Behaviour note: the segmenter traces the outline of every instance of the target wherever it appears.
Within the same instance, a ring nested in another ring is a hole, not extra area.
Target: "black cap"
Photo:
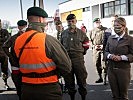
[[[18,26],[23,26],[27,25],[27,22],[24,20],[19,20],[17,23]]]
[[[69,14],[66,19],[67,20],[71,20],[76,18],[77,17],[73,14]]]
[[[38,7],[32,7],[28,9],[27,12],[27,16],[37,16],[45,18],[49,16],[48,15],[42,8]]]
[[[100,18],[95,18],[93,21],[93,23],[97,21],[100,21]]]

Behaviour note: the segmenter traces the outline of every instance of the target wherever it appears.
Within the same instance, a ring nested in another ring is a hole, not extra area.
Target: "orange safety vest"
[[[22,73],[22,81],[23,83],[38,84],[53,83],[58,81],[58,80],[57,76],[55,72],[56,68],[56,66],[52,59],[49,59],[46,55],[45,49],[45,44],[46,34],[44,33],[37,33],[37,34],[33,36],[29,43],[27,43],[20,58],[19,62],[20,66],[20,70]],[[36,31],[32,30],[26,32],[16,39],[15,45],[14,48],[15,52],[17,56],[18,57],[20,50],[24,44],[27,38]]]

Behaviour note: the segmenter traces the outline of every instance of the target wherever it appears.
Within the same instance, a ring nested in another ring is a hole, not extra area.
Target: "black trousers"
[[[62,100],[62,93],[61,88],[59,84],[60,83],[52,83],[50,84],[46,84],[42,85],[44,84],[39,85],[35,85],[23,84],[22,87],[22,91],[21,100]]]
[[[130,84],[131,76],[131,68],[123,68],[125,69],[119,68],[113,69],[109,68],[108,71],[108,77],[112,93],[114,100],[128,100],[128,89]]]
[[[0,59],[1,67],[2,72],[7,76],[8,76],[8,57],[5,55],[0,55]]]
[[[0,53],[0,58],[1,68],[3,75],[2,73],[2,78],[4,81],[5,85],[7,85],[8,73],[8,58],[4,53]]]
[[[84,59],[82,55],[81,57],[73,58],[71,58],[72,64],[72,69],[71,73],[67,76],[64,77],[65,81],[65,84],[68,90],[69,95],[75,95],[76,91],[75,86],[75,77],[77,81],[77,83],[78,87],[79,86],[78,90],[80,95],[83,96],[85,96],[87,93],[86,85],[87,83],[86,84],[87,73],[86,69],[84,65]]]
[[[18,94],[19,98],[21,98],[21,91],[22,81],[22,77],[21,73],[19,74],[11,74],[11,76],[17,91],[17,96]],[[22,99],[20,99],[20,100],[21,100]]]

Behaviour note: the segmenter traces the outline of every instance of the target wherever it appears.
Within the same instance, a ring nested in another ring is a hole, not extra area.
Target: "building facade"
[[[127,26],[130,34],[133,35],[133,29],[132,25],[133,15],[133,0],[69,0],[65,2],[59,4],[59,10],[60,16],[64,26],[67,26],[66,19],[67,15],[71,13],[75,14],[77,18],[77,26],[80,27],[83,22],[85,26],[86,26],[88,30],[91,30],[93,27],[93,22],[92,20],[97,17],[101,18],[102,25],[107,27],[111,27],[111,22],[110,17],[115,14],[125,18],[127,22]]]

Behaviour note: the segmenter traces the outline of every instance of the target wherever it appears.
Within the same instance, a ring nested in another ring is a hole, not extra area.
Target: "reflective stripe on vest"
[[[22,73],[22,82],[26,83],[37,84],[51,83],[59,81],[58,80],[57,75],[54,73],[56,69],[56,66],[52,59],[50,59],[46,56],[45,47],[45,42],[46,34],[44,33],[37,33],[30,41],[25,47],[22,54],[19,62],[20,64],[20,70]],[[31,30],[24,33],[20,36],[17,39],[15,43],[15,47],[14,48],[17,56],[17,58],[21,48],[28,37],[36,31]]]
[[[23,70],[23,73],[28,73],[32,72],[41,73],[50,71],[56,69],[55,63],[53,62],[49,63],[45,63],[39,64],[20,64],[20,68],[22,72]],[[28,66],[28,67],[27,68],[27,66]]]

